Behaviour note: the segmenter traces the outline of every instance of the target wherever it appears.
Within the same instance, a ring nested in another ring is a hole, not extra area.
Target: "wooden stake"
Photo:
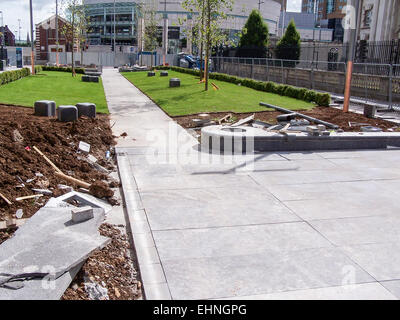
[[[58,173],[62,173],[62,171],[48,158],[35,146],[33,146],[33,149],[39,153]]]
[[[8,205],[12,205],[12,202],[1,193],[0,192],[0,196]]]
[[[42,197],[44,195],[42,194],[36,194],[38,195],[33,195],[21,197],[16,198],[15,200],[18,201],[26,200],[36,198]]]
[[[83,188],[88,189],[90,188],[90,184],[87,183],[77,179],[64,174],[65,173],[59,172],[54,173],[59,177],[65,180],[75,184]]]
[[[212,83],[212,85],[216,90],[220,90],[220,88],[214,83]]]

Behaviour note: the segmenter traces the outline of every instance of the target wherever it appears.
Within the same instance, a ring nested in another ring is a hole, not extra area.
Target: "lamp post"
[[[1,36],[1,46],[3,47],[5,45],[4,40],[5,40],[4,33],[4,28]],[[0,11],[1,17],[1,22],[0,27],[1,27],[5,26],[2,24],[4,23],[3,18],[3,13],[4,12]]]
[[[359,4],[359,0],[351,0],[351,4],[353,5],[353,11],[350,17],[351,20],[349,26],[348,24],[350,34],[349,43],[349,50],[347,55],[348,57],[346,75],[345,90],[344,95],[343,112],[349,112],[349,106],[351,91],[352,74],[353,68],[353,63],[355,55],[357,36],[359,11],[360,7]],[[351,23],[354,22],[354,24]]]
[[[56,16],[55,20],[56,38],[56,65],[59,66],[59,33],[58,28],[59,30],[58,21],[58,0],[56,0]]]
[[[113,7],[113,38],[114,56],[114,67],[116,67],[116,12],[115,10],[116,0],[114,0]]]
[[[33,22],[33,15],[32,4],[32,0],[30,0],[30,18],[31,36],[31,66],[32,70],[31,72],[34,76],[35,72],[35,69],[34,64],[35,66],[34,57],[34,42],[33,29],[34,31]]]
[[[264,4],[266,2],[259,0],[258,1],[258,9],[260,12],[261,6],[261,4]]]
[[[21,43],[21,27],[20,22],[21,24],[21,19],[18,19],[18,31],[19,39],[18,37],[19,43]]]

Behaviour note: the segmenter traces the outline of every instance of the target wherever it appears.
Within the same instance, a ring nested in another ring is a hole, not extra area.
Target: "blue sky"
[[[27,33],[30,29],[29,0],[0,0],[0,9],[3,13],[4,20],[4,24],[8,25],[12,32],[15,34],[18,40],[19,36],[18,31],[19,29],[19,24],[18,19],[21,19],[21,40],[26,40]],[[35,24],[42,21],[55,13],[55,0],[32,0],[33,4],[34,20]],[[301,4],[301,0],[288,0],[288,6],[287,11],[300,11]],[[59,0],[61,3],[63,0]]]

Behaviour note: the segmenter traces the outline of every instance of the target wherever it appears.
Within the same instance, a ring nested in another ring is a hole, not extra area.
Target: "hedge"
[[[48,66],[43,66],[43,71],[52,71],[67,72],[72,73],[72,67],[66,67]],[[85,72],[84,68],[75,68],[75,73],[80,74],[84,74]]]
[[[218,80],[236,84],[254,89],[260,91],[268,92],[290,97],[297,99],[315,103],[320,106],[329,106],[331,99],[330,93],[321,93],[311,90],[282,84],[278,84],[270,81],[266,82],[246,78],[242,78],[220,73],[210,73],[210,79]],[[152,68],[159,70],[170,70],[193,75],[198,77],[201,73],[197,70],[179,67],[161,66]]]
[[[21,69],[9,71],[6,71],[2,73],[0,73],[0,85],[6,84],[17,80],[30,75],[30,69],[28,68],[25,68]]]

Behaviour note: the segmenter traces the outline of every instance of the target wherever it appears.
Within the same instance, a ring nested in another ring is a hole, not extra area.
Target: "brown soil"
[[[100,234],[107,237],[112,238],[111,243],[101,250],[95,251],[87,260],[69,287],[63,295],[62,300],[89,300],[89,297],[85,290],[84,281],[85,276],[91,281],[101,284],[103,281],[107,289],[110,300],[133,300],[142,297],[141,283],[138,279],[138,275],[131,262],[131,258],[129,254],[130,247],[129,242],[124,234],[118,229],[106,223],[100,226]]]
[[[366,123],[372,126],[378,127],[386,131],[390,128],[396,127],[396,125],[388,121],[377,119],[369,119],[360,114],[352,113],[343,113],[340,109],[325,107],[316,107],[310,110],[299,111],[299,112],[312,117],[338,125],[342,129],[347,132],[356,131],[360,131],[360,126],[349,126],[349,122]],[[216,121],[218,124],[218,120],[222,118],[228,114],[232,114],[231,122],[235,122],[251,115],[255,112],[250,113],[219,112],[217,113],[208,113],[209,117],[201,117],[197,114],[185,116],[178,116],[173,119],[185,128],[195,128],[197,125],[191,120],[196,119],[207,119]],[[276,116],[282,114],[281,112],[273,111],[264,111],[255,113],[255,119],[267,122],[273,124],[277,124]]]
[[[0,105],[1,116],[0,121],[0,192],[6,196],[13,204],[8,206],[4,200],[0,199],[0,220],[15,218],[15,214],[18,209],[23,209],[23,218],[29,218],[43,206],[51,196],[46,195],[36,200],[26,200],[18,202],[15,198],[34,194],[32,188],[53,190],[53,196],[59,196],[64,192],[56,188],[58,184],[69,185],[77,189],[74,185],[55,176],[54,170],[43,158],[40,154],[33,150],[34,145],[42,152],[62,171],[66,174],[91,184],[95,183],[97,194],[107,197],[112,197],[112,192],[103,181],[107,181],[108,176],[93,168],[86,162],[77,158],[83,155],[77,153],[79,141],[84,141],[91,145],[90,153],[99,159],[103,159],[106,151],[115,143],[109,123],[109,116],[99,114],[96,119],[82,118],[74,123],[62,123],[53,118],[37,117],[33,115],[33,109],[29,108]],[[0,231],[0,243],[10,236],[6,232]],[[112,167],[112,164],[102,162],[108,168]]]

